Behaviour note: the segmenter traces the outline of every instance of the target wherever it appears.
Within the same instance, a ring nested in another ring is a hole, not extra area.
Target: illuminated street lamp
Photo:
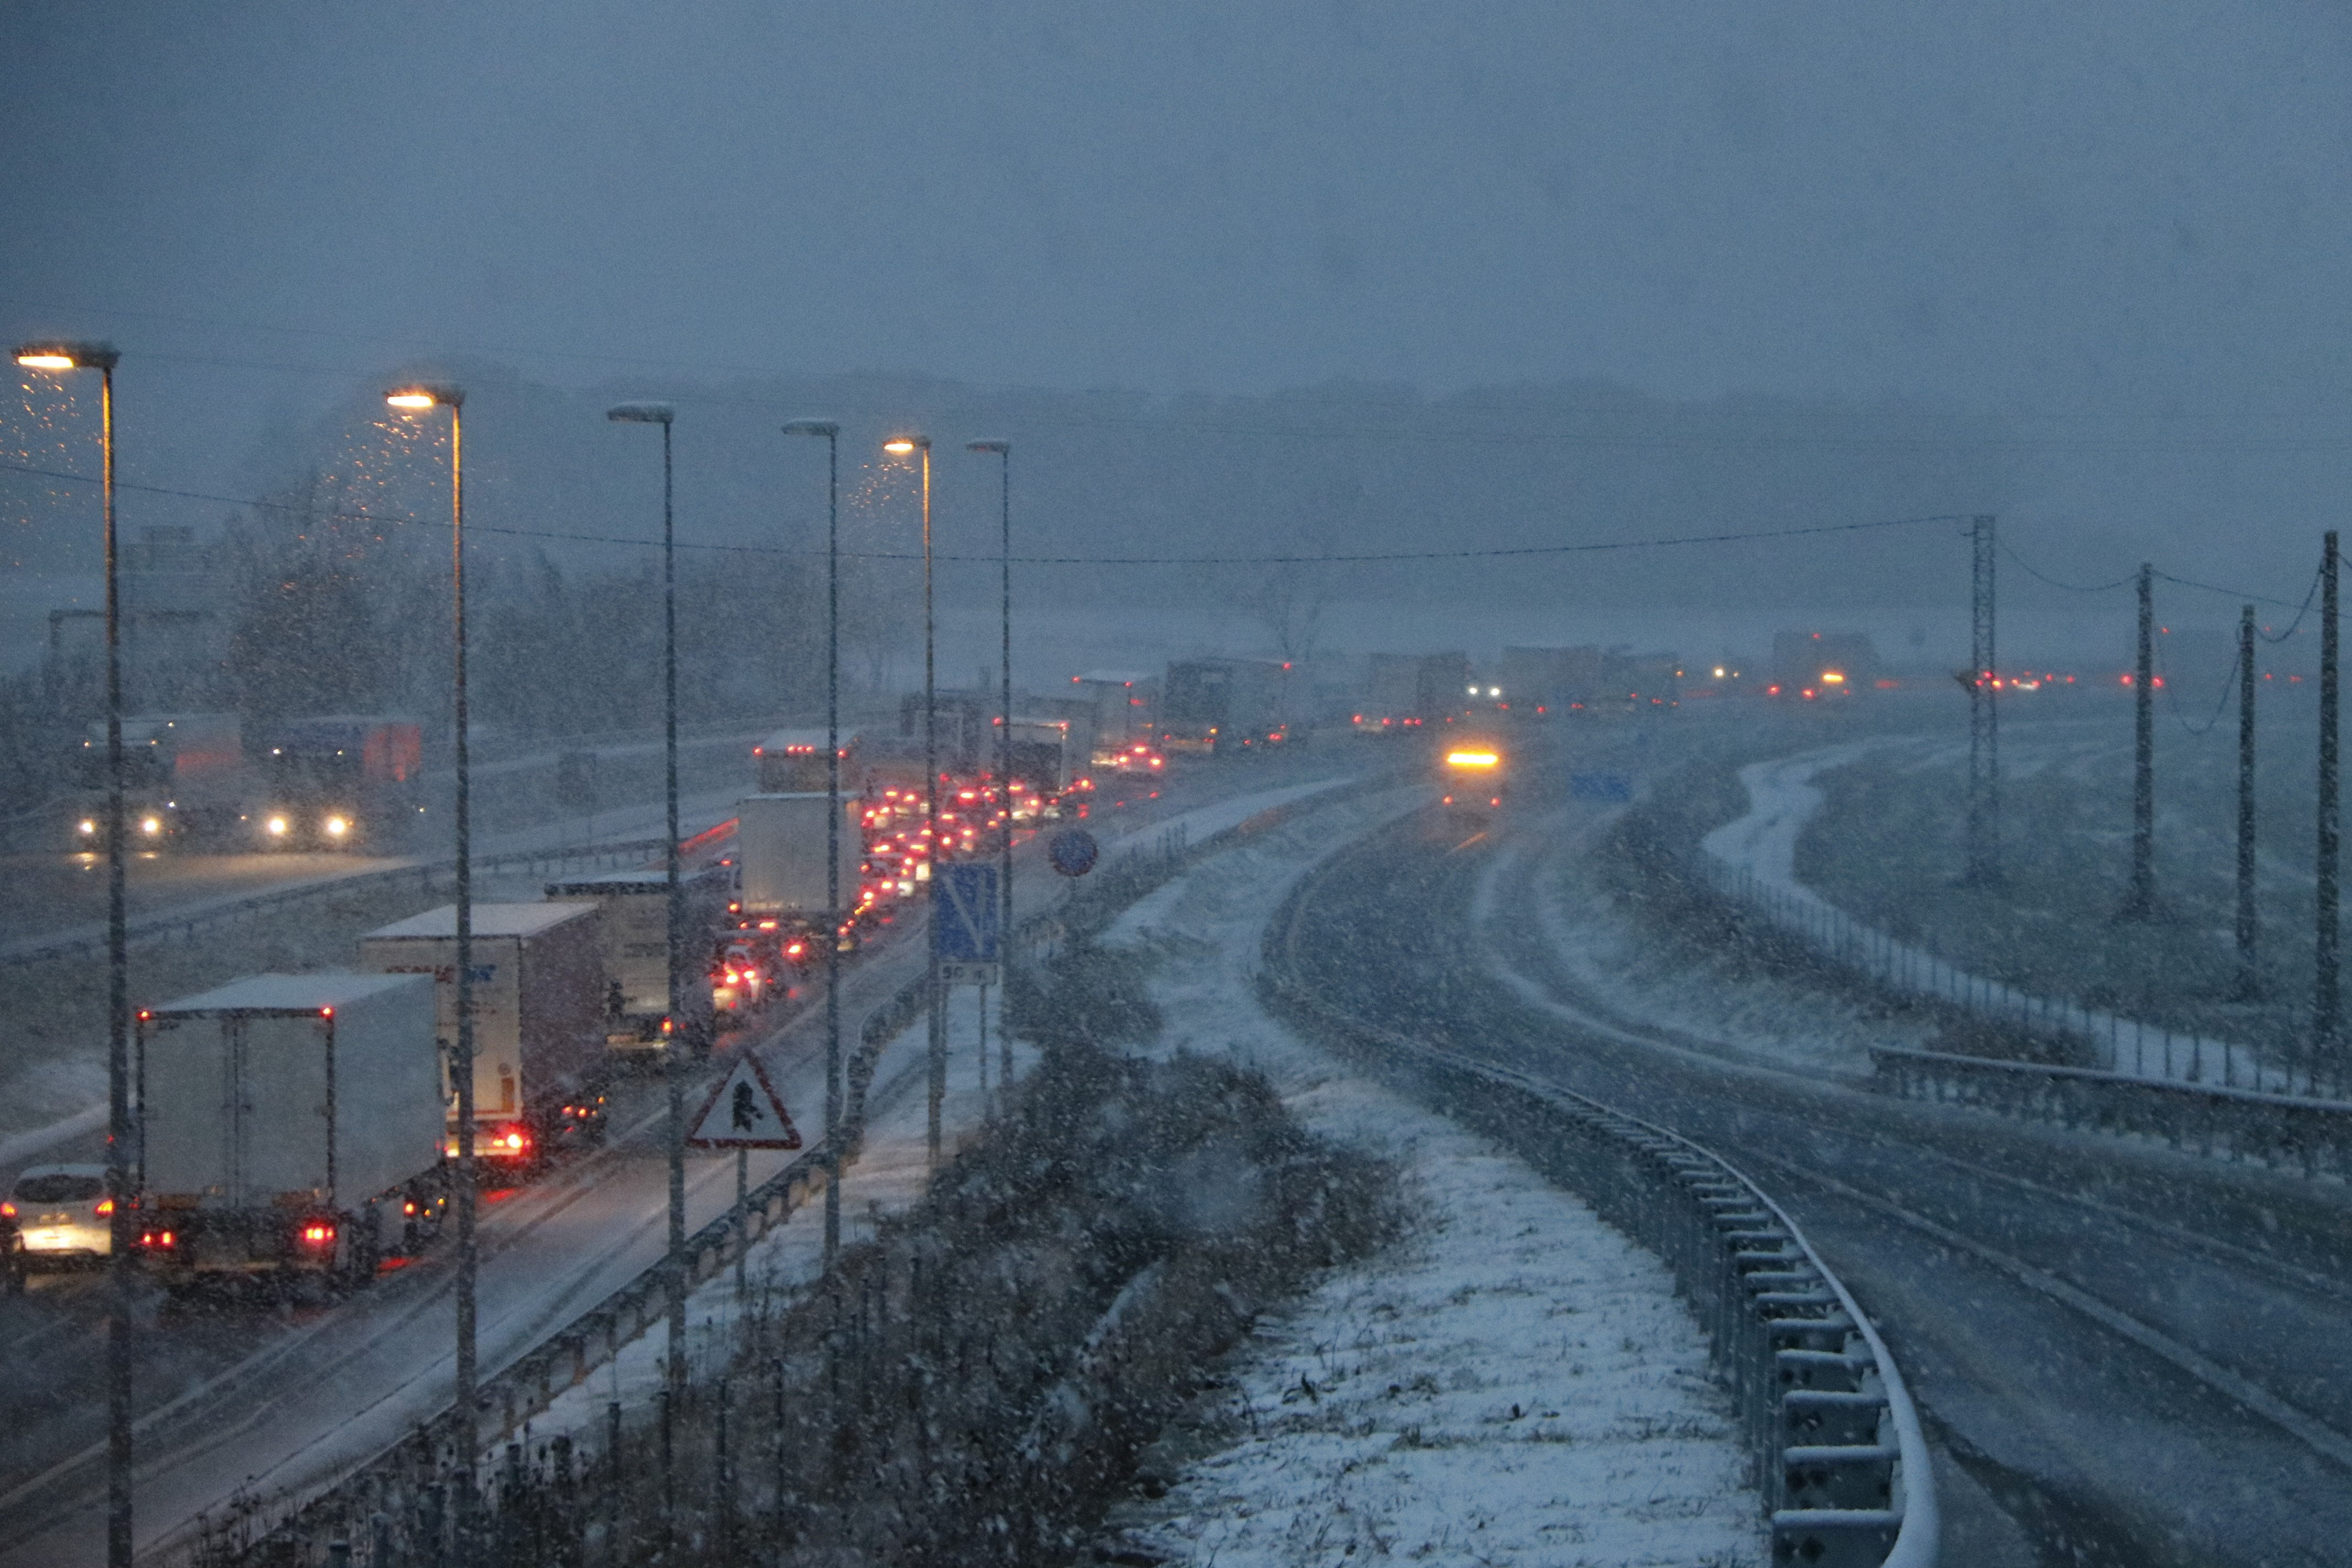
[[[58,374],[95,368],[101,375],[100,423],[102,471],[105,677],[107,702],[108,798],[104,821],[108,849],[108,914],[109,969],[107,1193],[110,1205],[107,1329],[107,1370],[109,1395],[108,1561],[110,1568],[128,1568],[131,1561],[131,1388],[132,1194],[129,1163],[131,1125],[127,952],[124,756],[122,744],[114,434],[111,383],[119,352],[103,342],[53,341],[25,343],[15,350],[16,362],[26,369]]]
[[[1004,804],[1004,827],[1000,863],[1000,914],[998,925],[1000,951],[1008,979],[1013,914],[1013,824],[1010,635],[1011,605],[1010,576],[1009,440],[978,439],[967,443],[967,450],[976,454],[992,454],[1000,457],[1001,546],[1001,703],[998,755],[999,783]],[[1012,1073],[1012,1043],[1001,994],[999,1035],[1004,1059],[1003,1085],[1009,1089]],[[984,1081],[985,1060],[980,1068]]]
[[[827,621],[827,760],[828,789],[825,1096],[824,1115],[826,1173],[824,1247],[829,1262],[838,1250],[840,1229],[841,1124],[843,1106],[839,984],[844,908],[840,880],[842,805],[838,693],[839,671],[838,423],[803,418],[782,426],[782,434],[824,438],[828,447]]]
[[[882,450],[895,456],[920,455],[924,625],[924,727],[926,766],[927,839],[924,869],[927,876],[928,963],[928,1090],[927,1155],[934,1166],[940,1157],[946,1070],[946,1048],[939,939],[940,845],[936,710],[935,628],[930,487],[930,441],[927,436],[910,435],[887,440]]]
[[[467,606],[465,594],[462,461],[462,389],[452,385],[413,384],[388,390],[384,401],[394,408],[418,415],[446,406],[451,416],[456,908],[456,1006],[457,1037],[452,1068],[457,1089],[457,1244],[456,1381],[455,1400],[460,1465],[467,1484],[460,1491],[460,1508],[469,1510],[471,1479],[477,1460],[477,1209],[475,1043],[473,985]]]
[[[622,404],[608,410],[608,421],[657,424],[662,431],[663,473],[663,575],[665,626],[666,900],[666,1012],[673,1026],[664,1041],[664,1076],[667,1093],[666,1131],[668,1173],[667,1292],[669,1343],[665,1374],[674,1397],[683,1387],[686,1373],[685,1141],[684,1084],[677,1058],[685,1037],[679,1027],[685,1018],[679,945],[682,911],[677,768],[677,700],[673,506],[672,405],[663,403]]]

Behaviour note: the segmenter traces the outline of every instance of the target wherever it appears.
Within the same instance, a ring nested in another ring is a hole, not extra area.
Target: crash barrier
[[[2333,1091],[2312,1063],[2300,1069],[2262,1058],[2247,1044],[2168,1028],[2090,1007],[2071,999],[2043,997],[1958,968],[1931,947],[1905,942],[1861,922],[1807,890],[1759,880],[1747,867],[1733,866],[1703,850],[1694,857],[1694,868],[1714,891],[1750,908],[1838,963],[1893,989],[1932,998],[2005,1028],[2087,1052],[2106,1073],[2139,1079],[2247,1089],[2267,1094],[2326,1098]]]
[[[2154,1080],[2097,1070],[1885,1047],[1872,1047],[1874,1086],[1899,1098],[1979,1109],[2019,1119],[2041,1121],[2074,1130],[2150,1139],[2184,1151],[2316,1176],[2352,1177],[2352,1101]]]
[[[422,894],[454,887],[457,861],[452,858],[314,881],[253,896],[138,918],[128,922],[128,934],[133,945],[165,938],[190,939],[201,929],[272,914],[311,901],[354,893],[413,886]],[[473,859],[475,876],[518,872],[553,872],[583,868],[635,868],[664,848],[664,839],[658,837],[593,846],[514,852]],[[26,964],[58,959],[101,957],[107,951],[107,936],[102,931],[22,943],[0,950],[0,966]]]
[[[1586,1200],[1602,1218],[1664,1259],[1708,1336],[1716,1373],[1729,1390],[1770,1524],[1773,1563],[1839,1568],[1935,1568],[1939,1524],[1933,1478],[1919,1418],[1896,1366],[1874,1325],[1786,1214],[1736,1168],[1690,1140],[1596,1101],[1370,1024],[1332,1005],[1295,977],[1273,933],[1260,978],[1271,1000],[1412,1071],[1447,1113],[1493,1136]]]
[[[240,1495],[196,1524],[196,1539],[182,1543],[175,1556],[196,1568],[239,1561],[267,1542],[285,1548],[268,1561],[308,1563],[310,1543],[331,1542],[325,1561],[346,1565],[355,1560],[374,1568],[396,1568],[404,1557],[373,1552],[370,1531],[351,1529],[352,1521],[379,1521],[373,1536],[390,1542],[389,1521],[432,1500],[432,1508],[456,1508],[470,1479],[483,1503],[496,1492],[486,1458],[508,1442],[510,1465],[520,1451],[510,1441],[563,1394],[618,1356],[624,1347],[667,1319],[668,1270],[667,1258],[650,1265],[619,1290],[505,1368],[480,1380],[474,1416],[477,1452],[486,1457],[483,1475],[468,1479],[458,1463],[463,1415],[453,1408],[300,1503]],[[826,1188],[830,1151],[822,1142],[749,1192],[740,1216],[731,1208],[688,1237],[683,1252],[688,1290],[726,1270],[739,1256]],[[855,1164],[862,1129],[845,1124],[842,1169]]]

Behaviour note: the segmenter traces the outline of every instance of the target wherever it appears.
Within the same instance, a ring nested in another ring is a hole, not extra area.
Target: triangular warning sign
[[[802,1139],[756,1056],[747,1051],[740,1057],[690,1126],[686,1143],[698,1149],[771,1149],[795,1150],[802,1147]]]

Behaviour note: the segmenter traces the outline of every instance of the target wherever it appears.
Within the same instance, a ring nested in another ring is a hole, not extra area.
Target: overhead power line
[[[1070,555],[1014,555],[1015,564],[1108,566],[1333,564],[1404,563],[1549,556],[1784,539],[1889,529],[1962,521],[1953,514],[1642,539],[1505,548],[1312,554],[1118,556]],[[396,522],[446,528],[453,525],[435,519],[417,520],[117,481],[117,489],[380,525]],[[658,540],[471,523],[468,531],[549,541],[650,549],[662,548]],[[677,542],[676,549],[812,559],[824,552],[760,545]],[[0,469],[76,483],[98,483],[89,476],[0,461]],[[920,552],[841,552],[845,559],[919,562]],[[994,563],[1000,555],[933,552],[934,561]]]

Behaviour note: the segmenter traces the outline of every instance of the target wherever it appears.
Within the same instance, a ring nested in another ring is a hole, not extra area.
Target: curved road
[[[1618,1015],[1579,990],[1531,919],[1538,883],[1607,821],[1540,777],[1523,781],[1512,816],[1484,834],[1426,813],[1335,857],[1306,888],[1292,923],[1298,960],[1338,1004],[1672,1126],[1745,1166],[1783,1202],[1883,1325],[1939,1440],[2025,1530],[2048,1563],[2137,1568],[2343,1563],[2352,1549],[2352,1208],[2340,1190],[2256,1171],[1900,1100],[1738,1059],[1724,1046]],[[1631,764],[1663,756],[1601,739]],[[1591,733],[1580,739],[1580,766],[1596,765]]]

